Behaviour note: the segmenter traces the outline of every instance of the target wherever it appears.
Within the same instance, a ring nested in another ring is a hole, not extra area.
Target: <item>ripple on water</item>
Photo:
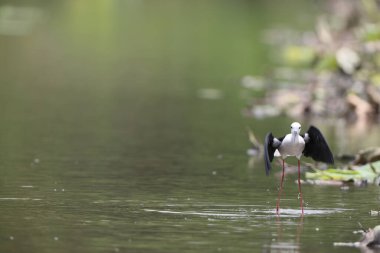
[[[31,201],[29,200],[35,201],[39,201],[43,199],[35,198],[26,198],[10,197],[2,197],[4,198],[0,198],[0,201]]]
[[[170,215],[188,215],[204,217],[234,218],[242,218],[259,217],[264,218],[266,217],[277,216],[275,209],[268,209],[261,207],[255,206],[255,208],[243,208],[240,206],[236,207],[230,206],[229,210],[225,205],[224,208],[220,209],[221,205],[218,205],[219,209],[216,207],[201,208],[194,210],[194,206],[188,206],[193,210],[183,210],[183,206],[181,211],[178,207],[178,209],[173,209],[172,206],[160,209],[152,208],[144,208],[143,211],[148,212],[152,212]],[[304,209],[304,216],[319,216],[335,214],[342,213],[350,210],[351,209],[334,208],[330,209],[324,208],[320,208],[316,209]],[[280,209],[280,217],[299,217],[301,213],[300,209]]]

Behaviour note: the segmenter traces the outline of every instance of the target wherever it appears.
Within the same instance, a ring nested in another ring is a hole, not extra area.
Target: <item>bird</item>
[[[290,156],[295,156],[298,160],[298,186],[300,202],[301,214],[303,217],[304,212],[300,178],[300,160],[302,155],[306,157],[311,157],[313,160],[323,162],[329,164],[334,164],[334,159],[331,151],[324,137],[319,129],[312,125],[309,128],[304,134],[300,134],[301,130],[301,124],[298,122],[293,122],[290,127],[290,133],[280,138],[275,138],[271,132],[267,133],[265,137],[264,148],[264,155],[266,174],[268,176],[271,169],[271,163],[275,156],[280,156],[282,160],[282,171],[281,182],[276,205],[276,214],[279,215],[280,200],[283,187],[284,174],[285,170],[285,159]]]

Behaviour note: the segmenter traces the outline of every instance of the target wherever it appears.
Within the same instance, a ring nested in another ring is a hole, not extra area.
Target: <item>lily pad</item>
[[[330,169],[318,171],[312,172],[308,172],[306,173],[306,177],[307,179],[318,180],[327,180],[344,181],[359,180],[363,179],[361,174],[358,171],[350,170]]]
[[[317,170],[314,172],[306,172],[306,179],[311,180],[339,181],[346,182],[352,181],[354,182],[363,181],[372,182],[376,182],[376,180],[380,175],[380,161],[377,162],[365,164],[366,165],[356,166],[351,169],[335,169],[331,168],[326,170]]]

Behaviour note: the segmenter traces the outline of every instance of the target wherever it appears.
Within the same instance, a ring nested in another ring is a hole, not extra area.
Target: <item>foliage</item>
[[[370,163],[363,165],[359,166],[355,166],[351,168],[342,169],[338,169],[330,168],[326,170],[317,170],[313,172],[306,172],[306,179],[311,180],[333,181],[352,182],[359,183],[363,182],[376,183],[378,178],[380,177],[380,161]]]
[[[314,31],[296,32],[290,32],[284,29],[272,32],[275,36],[268,36],[281,67],[273,70],[270,79],[283,89],[267,89],[265,102],[254,100],[253,108],[268,104],[292,117],[298,117],[308,115],[324,117],[338,117],[357,122],[363,122],[378,121],[380,113],[380,78],[379,74],[380,66],[380,18],[379,5],[376,0],[338,0],[326,2],[327,14],[320,15],[315,22],[315,27]],[[298,98],[287,99],[289,95]],[[297,101],[297,107],[293,102]],[[284,88],[289,92],[284,92]],[[254,118],[256,114],[252,113]],[[255,112],[252,108],[251,112]]]

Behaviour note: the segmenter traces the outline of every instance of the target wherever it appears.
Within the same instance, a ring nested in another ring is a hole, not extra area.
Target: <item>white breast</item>
[[[305,142],[303,138],[299,135],[294,138],[294,141],[291,134],[287,134],[289,135],[286,135],[278,149],[283,159],[284,159],[288,156],[295,156],[299,159],[301,156],[305,146]]]

